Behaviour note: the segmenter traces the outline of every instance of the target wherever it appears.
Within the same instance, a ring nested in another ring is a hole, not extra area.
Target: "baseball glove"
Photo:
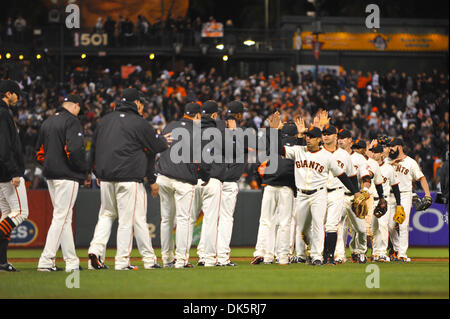
[[[413,194],[412,201],[412,203],[416,211],[419,211],[421,207],[422,203],[420,199],[418,198],[417,194]]]
[[[429,196],[424,196],[421,201],[420,211],[421,210],[425,210],[431,206],[433,202],[431,197]]]
[[[399,224],[402,224],[405,220],[406,217],[405,214],[403,206],[399,205],[400,206],[396,206],[396,210],[393,219],[395,221]]]
[[[385,199],[383,198],[381,198],[378,203],[374,210],[374,213],[375,217],[379,218],[385,215],[387,211],[387,203]]]
[[[367,201],[370,197],[370,194],[366,191],[361,191],[359,195],[355,196],[354,201],[352,207],[352,209],[356,216],[361,219],[364,219],[368,212],[368,205]]]

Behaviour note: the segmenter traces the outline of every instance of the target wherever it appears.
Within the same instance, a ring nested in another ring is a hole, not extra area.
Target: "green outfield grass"
[[[212,268],[196,267],[192,269],[167,269],[145,270],[141,267],[138,271],[91,271],[85,270],[80,273],[80,288],[66,288],[66,279],[68,274],[64,272],[42,273],[36,271],[37,261],[25,262],[16,258],[38,258],[42,250],[33,250],[11,249],[9,255],[20,272],[16,273],[0,273],[0,298],[141,298],[217,299],[240,298],[260,299],[267,298],[413,298],[449,298],[449,262],[445,259],[441,261],[428,261],[417,260],[408,264],[391,263],[387,264],[378,264],[380,275],[380,288],[366,288],[366,277],[372,273],[366,272],[368,264],[364,265],[348,263],[337,266],[323,266],[315,267],[302,264],[293,264],[288,266],[270,265],[249,265],[253,250],[248,248],[233,248],[232,257],[236,258],[238,267],[216,267]],[[448,258],[448,248],[410,248],[408,255],[412,258]],[[87,249],[77,249],[78,257],[87,257]],[[113,257],[115,252],[112,248],[107,252],[107,257]],[[131,257],[139,257],[138,252],[134,250]],[[142,261],[136,260],[134,264],[142,267]],[[108,259],[106,263],[113,268],[113,261]],[[87,270],[87,262],[82,260],[82,266]],[[64,268],[64,262],[58,261],[57,265]],[[155,253],[160,257],[158,248]],[[191,256],[195,256],[194,249]]]

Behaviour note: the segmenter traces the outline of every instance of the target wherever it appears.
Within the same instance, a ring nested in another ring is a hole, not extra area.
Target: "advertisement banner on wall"
[[[369,33],[358,33],[337,32],[333,33],[323,33],[319,35],[319,41],[324,43],[321,50],[376,51],[448,51],[448,35],[436,34],[426,34],[420,35],[403,33],[393,34]],[[312,32],[301,32],[303,46],[301,50],[314,50],[314,36]]]
[[[45,244],[47,232],[51,223],[53,208],[48,190],[33,190],[27,192],[29,215],[27,219],[13,230],[11,234],[10,247],[43,247]]]

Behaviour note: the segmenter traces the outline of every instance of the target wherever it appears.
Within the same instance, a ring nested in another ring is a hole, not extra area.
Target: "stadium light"
[[[36,57],[37,60],[39,60],[43,57],[39,54],[37,54]]]
[[[242,43],[247,46],[252,46],[256,44],[256,42],[250,39],[247,40]]]
[[[315,11],[307,11],[307,16],[314,17],[315,17],[316,13]]]
[[[19,60],[23,60],[24,57],[21,53],[19,56]]]
[[[7,58],[5,59],[10,59],[11,58],[11,54],[9,53],[10,52],[6,53],[5,57]]]
[[[228,61],[228,55],[224,55],[222,58],[223,61]]]
[[[150,53],[152,54],[149,54],[149,59],[152,60],[155,58],[155,54],[154,53]]]
[[[2,59],[2,55],[0,53],[0,61]]]
[[[221,50],[225,49],[224,48],[224,45],[222,44],[217,44],[216,47],[216,49]]]
[[[81,59],[85,59],[86,58],[86,54],[84,53],[81,54]]]

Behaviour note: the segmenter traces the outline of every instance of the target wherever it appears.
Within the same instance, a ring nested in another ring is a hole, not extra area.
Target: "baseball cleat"
[[[383,263],[390,262],[390,258],[386,256],[376,256],[376,259],[372,260],[375,262]]]
[[[326,263],[323,263],[327,265],[332,265],[332,266],[336,265],[336,261],[334,259],[330,258],[329,258]]]
[[[289,263],[297,263],[297,256],[290,256],[289,259]]]
[[[80,266],[78,266],[78,268],[71,269],[67,269],[64,271],[69,272],[77,271],[81,271],[84,269]]]
[[[7,272],[18,272],[20,271],[16,269],[12,264],[8,263],[4,264],[0,264],[0,271]]]
[[[133,265],[130,265],[126,266],[127,267],[117,269],[117,268],[114,270],[122,270],[120,271],[125,270],[138,270],[138,266]]]
[[[191,263],[187,263],[187,264],[182,267],[184,268],[194,268],[194,267]]]
[[[89,265],[88,269],[94,269],[99,270],[104,269],[108,269],[108,268],[103,262],[101,259],[101,258],[94,254],[89,254],[90,265]],[[93,268],[90,268],[91,267]]]
[[[172,261],[172,262],[165,264],[163,264],[163,267],[166,268],[173,268],[175,265],[175,260]]]
[[[334,260],[337,265],[342,264],[343,264],[347,261],[346,260],[338,258],[339,259],[336,259]]]
[[[251,262],[252,265],[254,265],[262,263],[264,260],[265,259],[261,256],[256,256]]]
[[[202,260],[200,261],[198,261],[197,266],[205,266],[205,262]]]
[[[58,266],[54,266],[52,267],[43,267],[37,268],[37,271],[44,272],[50,272],[59,271],[63,271],[63,268],[57,267]]]
[[[268,262],[264,262],[264,264],[269,265],[267,264],[272,264],[275,262],[271,261],[269,262],[268,260]]]
[[[393,261],[398,261],[398,257],[399,259],[398,254],[399,254],[398,251],[395,251],[389,254],[389,256],[390,260]]]
[[[322,261],[318,259],[313,261],[308,265],[314,266],[318,266],[322,265]]]
[[[156,263],[150,266],[144,267],[146,269],[160,269],[163,267],[157,263]]]
[[[236,266],[237,266],[236,264],[230,261],[229,262],[224,264],[218,263],[217,262],[216,266],[221,267]]]
[[[408,263],[412,260],[410,258],[406,257],[400,257],[395,261],[401,262]]]
[[[358,263],[361,264],[366,264],[367,262],[367,258],[365,254],[360,254],[358,259]]]
[[[359,262],[359,258],[358,254],[356,254],[352,253],[351,256],[352,261],[353,263],[357,263]]]
[[[305,258],[297,256],[296,259],[297,261],[295,262],[300,263],[306,263],[307,261]]]

